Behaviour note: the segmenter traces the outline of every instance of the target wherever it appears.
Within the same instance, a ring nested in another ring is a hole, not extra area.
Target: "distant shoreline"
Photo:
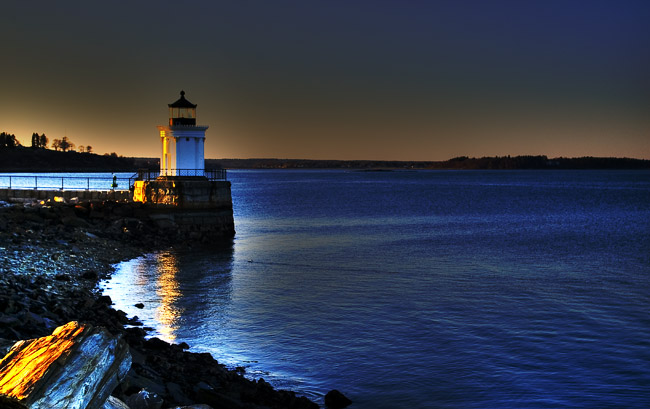
[[[228,169],[348,169],[371,170],[412,169],[460,170],[505,170],[546,169],[650,169],[650,160],[644,159],[605,157],[552,158],[542,155],[535,156],[501,156],[474,158],[462,156],[443,161],[396,161],[374,160],[326,160],[304,159],[254,158],[246,159],[205,159],[205,169],[223,168]],[[159,166],[159,158],[126,157],[114,155],[100,155],[92,153],[82,153],[71,151],[64,152],[38,148],[17,147],[0,149],[0,172],[134,172],[140,169],[158,170]]]
[[[626,158],[601,158],[593,157],[571,158],[549,158],[541,156],[514,156],[471,158],[467,157],[458,157],[443,161],[384,161],[362,160],[317,160],[295,159],[206,159],[206,168],[247,169],[340,169],[363,170],[395,170],[400,169],[427,170],[505,170],[546,169],[650,169],[650,160]]]

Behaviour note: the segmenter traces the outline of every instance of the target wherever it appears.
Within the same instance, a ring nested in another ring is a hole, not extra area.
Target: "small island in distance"
[[[474,158],[462,156],[443,161],[396,161],[374,160],[329,160],[261,158],[243,159],[205,159],[206,169],[224,168],[229,169],[351,169],[370,170],[415,169],[464,170],[500,170],[535,169],[650,169],[650,160],[642,159],[606,157],[550,158],[543,155],[529,156],[501,156]],[[62,151],[18,146],[0,149],[0,172],[103,172],[134,171],[138,169],[150,169],[155,170],[159,168],[159,158],[122,157],[114,153],[102,155],[88,152]]]

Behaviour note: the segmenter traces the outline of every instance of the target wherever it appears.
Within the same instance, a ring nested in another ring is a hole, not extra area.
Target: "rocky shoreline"
[[[134,402],[133,396],[144,389],[157,397],[137,407],[150,408],[172,408],[187,406],[198,408],[319,408],[317,404],[290,391],[276,390],[262,379],[249,381],[240,371],[228,369],[207,353],[191,353],[187,344],[169,344],[156,338],[145,339],[146,332],[136,320],[129,320],[124,312],[113,310],[110,298],[99,293],[97,283],[110,276],[113,264],[136,257],[146,252],[169,247],[175,236],[140,214],[136,203],[96,202],[66,204],[57,202],[8,204],[0,201],[0,351],[3,355],[16,340],[48,336],[53,329],[70,321],[78,321],[104,327],[114,335],[121,335],[128,343],[134,361],[125,381],[112,393],[123,402]]]

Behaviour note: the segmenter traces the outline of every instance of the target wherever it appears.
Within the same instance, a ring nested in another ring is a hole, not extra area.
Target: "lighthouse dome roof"
[[[176,101],[167,105],[171,108],[196,108],[197,104],[193,104],[184,97],[185,93],[182,89],[180,93],[180,98]]]

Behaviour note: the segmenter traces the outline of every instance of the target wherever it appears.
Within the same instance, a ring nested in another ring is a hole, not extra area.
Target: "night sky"
[[[529,155],[568,156],[620,156],[650,159],[650,1],[520,1],[455,0],[451,1],[326,1],[187,1],[6,1],[1,5],[0,131],[14,133],[23,144],[29,144],[32,132],[45,133],[51,139],[67,136],[76,145],[92,145],[96,153],[114,152],[126,156],[159,156],[160,145],[156,125],[167,123],[167,104],[178,99],[181,88],[197,107],[198,123],[207,125],[206,158],[261,158],[442,160],[457,156]]]

